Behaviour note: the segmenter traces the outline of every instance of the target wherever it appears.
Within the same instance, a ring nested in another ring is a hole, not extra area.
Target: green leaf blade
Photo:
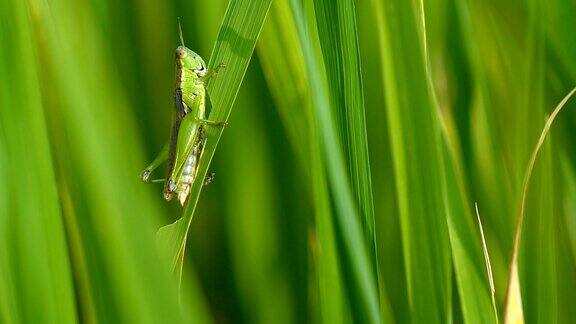
[[[231,0],[225,14],[219,34],[210,59],[209,68],[213,68],[221,63],[226,64],[226,68],[215,78],[209,83],[207,88],[211,98],[213,107],[209,117],[210,120],[228,120],[233,104],[240,87],[261,29],[271,4],[271,0],[258,1],[240,0]],[[163,232],[163,236],[175,238],[169,245],[173,249],[166,255],[174,255],[168,259],[183,261],[183,251],[180,247],[184,244],[201,191],[204,181],[195,181],[192,188],[180,220],[182,226],[176,226],[171,229],[177,233],[168,233],[167,228]],[[221,136],[224,129],[209,130],[207,139],[197,174],[197,179],[204,179],[207,174],[209,166]],[[182,268],[180,263],[176,268]],[[161,242],[160,246],[166,244]]]

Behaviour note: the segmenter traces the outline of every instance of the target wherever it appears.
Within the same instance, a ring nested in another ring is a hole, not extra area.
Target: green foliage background
[[[576,84],[576,2],[569,0],[216,0],[206,1],[0,0],[0,323],[302,323],[503,323],[514,236],[526,167],[548,114]],[[569,101],[543,147],[531,178],[518,261],[523,318],[526,323],[570,323],[576,316],[576,132],[576,107]],[[216,171],[216,180],[206,188],[196,185],[186,208],[162,200],[161,186],[141,184],[138,174],[168,139],[173,106],[174,50],[178,44],[177,17],[181,17],[186,44],[215,66],[224,61],[228,67],[208,86],[214,104],[211,119],[228,119],[229,126],[209,137],[200,172]],[[474,203],[478,203],[495,283],[493,300]],[[169,268],[182,266],[181,285]],[[155,234],[160,227],[171,224],[158,239]]]

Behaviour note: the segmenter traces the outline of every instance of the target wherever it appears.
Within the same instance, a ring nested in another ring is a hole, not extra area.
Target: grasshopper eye
[[[176,50],[176,54],[178,58],[182,59],[182,58],[186,57],[187,54],[185,48],[183,46],[179,46]]]

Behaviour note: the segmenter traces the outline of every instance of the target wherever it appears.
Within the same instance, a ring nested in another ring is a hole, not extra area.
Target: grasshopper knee
[[[174,180],[170,179],[168,183],[168,184],[167,188],[169,192],[174,192],[176,189],[176,182]]]
[[[143,182],[147,182],[149,181],[150,173],[151,175],[151,170],[147,169],[146,169],[141,173],[140,177]]]

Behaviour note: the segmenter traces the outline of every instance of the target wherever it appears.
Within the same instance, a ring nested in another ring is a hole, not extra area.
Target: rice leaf
[[[226,68],[215,78],[209,83],[207,88],[211,98],[213,107],[208,119],[215,120],[228,120],[233,104],[241,84],[272,0],[257,1],[241,0],[230,0],[215,46],[210,59],[209,68],[213,68],[221,63],[226,64]],[[170,266],[174,269],[181,269],[184,256],[184,244],[204,181],[195,181],[191,189],[190,195],[184,209],[181,219],[181,226],[170,226],[176,233],[168,233],[171,228],[165,228],[160,230],[162,237],[172,237],[172,250],[166,253],[175,256],[169,258],[174,263]],[[222,133],[224,129],[220,129],[209,132],[197,175],[197,179],[204,179]]]
[[[74,289],[66,240],[53,165],[38,74],[40,69],[37,63],[33,32],[26,1],[1,1],[0,6],[0,185],[0,305],[0,322],[9,323],[41,322],[48,323],[74,323],[78,321]]]
[[[451,260],[449,239],[445,216],[447,212],[443,196],[443,176],[442,141],[437,111],[428,84],[422,28],[421,8],[412,1],[372,1],[373,7],[377,19],[378,37],[381,41],[380,52],[383,65],[384,87],[389,130],[391,135],[393,157],[404,255],[411,317],[411,322],[446,323],[451,316]]]
[[[343,289],[342,275],[333,225],[325,168],[322,160],[320,139],[317,132],[307,70],[301,43],[303,35],[297,33],[296,19],[306,19],[302,11],[293,11],[288,0],[278,0],[273,3],[268,20],[259,42],[258,51],[269,86],[275,99],[277,108],[301,162],[304,173],[301,181],[304,188],[309,186],[304,182],[310,182],[312,199],[314,204],[315,227],[310,244],[312,255],[315,287],[313,296],[318,298],[319,309],[318,313],[324,323],[345,323],[350,315]],[[300,14],[300,18],[294,16]]]
[[[292,1],[291,5],[296,17],[296,23],[309,81],[316,121],[322,145],[321,150],[321,160],[325,165],[326,174],[330,195],[332,199],[334,218],[333,222],[335,227],[337,236],[342,242],[340,261],[348,279],[344,279],[350,298],[352,314],[357,321],[377,323],[380,319],[376,275],[371,264],[371,258],[362,229],[353,190],[348,177],[343,145],[337,130],[337,119],[333,99],[331,98],[328,77],[325,69],[341,67],[325,65],[321,50],[317,45],[316,37],[322,37],[322,29],[316,27],[316,13],[309,3],[302,4],[298,1]]]
[[[525,216],[526,199],[533,170],[542,147],[550,129],[556,118],[570,98],[576,93],[576,87],[566,95],[556,107],[548,118],[530,158],[526,171],[523,184],[522,195],[514,237],[513,253],[510,265],[510,277],[507,291],[506,306],[505,323],[512,323],[523,322],[523,315],[518,272],[518,258]]]

